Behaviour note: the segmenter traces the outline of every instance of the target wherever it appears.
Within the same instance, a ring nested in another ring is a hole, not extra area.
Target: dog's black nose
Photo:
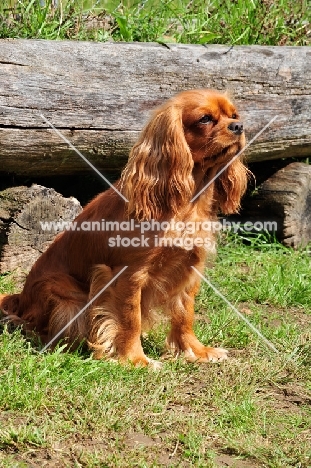
[[[234,133],[234,134],[239,135],[243,133],[243,123],[239,122],[232,122],[228,125],[228,129]]]

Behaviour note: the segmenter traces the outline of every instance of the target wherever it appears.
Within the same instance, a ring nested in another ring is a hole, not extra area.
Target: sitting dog
[[[211,90],[200,89],[182,92],[169,100],[156,110],[131,151],[128,162],[119,180],[114,187],[100,194],[88,204],[76,219],[77,230],[60,233],[31,269],[21,293],[0,297],[0,307],[8,319],[38,334],[43,343],[49,344],[55,336],[72,345],[85,339],[96,358],[109,357],[124,362],[130,361],[135,365],[159,365],[146,356],[141,345],[141,331],[152,323],[152,311],[161,309],[170,319],[171,327],[166,342],[167,348],[176,354],[183,353],[189,361],[220,361],[227,358],[227,350],[204,346],[196,337],[193,330],[194,314],[194,300],[200,286],[200,278],[194,268],[203,274],[206,259],[212,249],[214,234],[203,229],[204,223],[215,220],[218,212],[228,214],[237,212],[247,184],[247,169],[237,155],[245,145],[243,126],[235,107],[225,94]],[[83,222],[114,222],[116,229],[113,234],[107,230],[83,231]],[[143,238],[141,226],[151,227]],[[133,228],[122,230],[122,222]],[[197,226],[191,231],[188,226]]]

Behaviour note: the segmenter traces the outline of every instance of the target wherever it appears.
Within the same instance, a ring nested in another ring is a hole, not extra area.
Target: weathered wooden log
[[[9,271],[14,273],[14,278],[19,281],[23,281],[23,279],[39,256],[48,246],[55,237],[57,231],[44,228],[40,222],[52,222],[61,220],[66,221],[72,221],[79,213],[82,209],[80,203],[74,198],[64,198],[54,190],[37,185],[33,185],[31,188],[23,187],[17,187],[8,189],[0,192],[0,249],[1,253],[0,262],[0,274]]]
[[[67,41],[14,40],[0,40],[0,144],[1,171],[13,172],[20,175],[71,174],[91,170],[46,123],[40,115],[45,115],[99,170],[114,170],[124,165],[130,148],[148,117],[151,109],[181,90],[204,87],[209,87],[221,90],[228,89],[233,95],[243,116],[248,139],[252,138],[273,116],[278,115],[277,120],[248,149],[249,161],[267,160],[288,157],[306,157],[311,155],[311,129],[310,120],[311,98],[311,52],[309,47],[284,47],[197,45],[126,43],[95,43]]]
[[[281,169],[260,185],[256,191],[244,201],[242,216],[239,220],[242,223],[248,222],[250,227],[252,226],[266,227],[267,230],[274,230],[278,238],[287,246],[296,248],[307,245],[311,240],[311,166],[306,164],[296,162],[292,163]]]

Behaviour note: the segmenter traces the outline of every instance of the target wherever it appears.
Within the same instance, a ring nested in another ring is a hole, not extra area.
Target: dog
[[[166,342],[167,349],[174,355],[183,354],[187,360],[200,362],[221,361],[227,358],[227,350],[204,346],[193,333],[194,301],[201,282],[198,272],[203,273],[206,260],[213,251],[214,233],[204,230],[204,223],[216,221],[218,213],[229,214],[238,212],[241,198],[247,187],[247,169],[240,156],[236,157],[245,145],[244,129],[237,110],[225,93],[207,89],[200,89],[181,92],[156,109],[132,149],[120,179],[113,187],[100,194],[88,204],[76,219],[77,230],[61,232],[32,267],[21,293],[1,296],[0,307],[8,320],[38,334],[42,343],[48,344],[57,337],[72,346],[85,340],[96,358],[115,359],[122,363],[130,362],[137,366],[159,367],[159,363],[148,358],[143,351],[141,340],[142,331],[153,325],[153,310],[160,310],[170,319],[170,329]],[[82,230],[85,223],[112,224],[116,230]]]

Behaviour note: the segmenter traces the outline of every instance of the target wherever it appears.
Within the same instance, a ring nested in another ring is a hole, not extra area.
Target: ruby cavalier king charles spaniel
[[[131,151],[128,162],[118,182],[110,189],[100,194],[88,204],[76,219],[76,225],[82,227],[84,222],[112,222],[116,230],[66,231],[60,233],[31,269],[21,293],[0,296],[0,307],[6,319],[38,335],[42,343],[47,345],[60,339],[71,347],[85,340],[96,358],[106,358],[156,368],[161,364],[145,356],[141,341],[142,331],[153,325],[154,311],[160,310],[170,319],[170,329],[166,341],[166,349],[175,355],[183,354],[187,360],[200,362],[221,361],[227,358],[227,351],[221,348],[207,347],[198,340],[193,331],[194,315],[194,301],[201,282],[198,272],[203,273],[206,259],[213,249],[214,232],[203,229],[204,223],[216,220],[217,213],[229,214],[237,212],[247,184],[247,170],[240,157],[234,157],[245,147],[245,136],[238,112],[225,93],[203,89],[181,92],[156,109]],[[149,227],[142,237],[142,226]],[[122,229],[122,223],[132,228]]]

